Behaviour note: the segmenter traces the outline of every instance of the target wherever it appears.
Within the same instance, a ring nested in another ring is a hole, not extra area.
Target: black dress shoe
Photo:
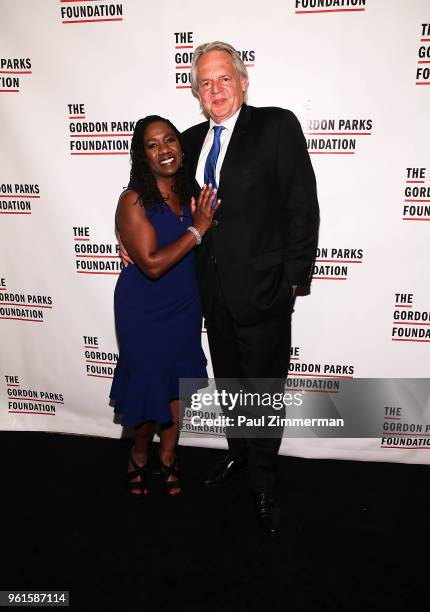
[[[271,493],[260,493],[255,496],[256,509],[259,521],[262,527],[271,535],[277,535],[280,525],[280,509],[274,497]]]
[[[225,483],[228,480],[234,475],[238,473],[244,467],[244,463],[240,460],[227,455],[222,461],[214,465],[209,471],[203,483],[204,485],[209,487]]]

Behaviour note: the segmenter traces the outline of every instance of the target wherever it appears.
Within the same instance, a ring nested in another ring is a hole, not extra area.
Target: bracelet
[[[189,231],[194,235],[196,242],[196,246],[200,245],[202,241],[202,237],[198,230],[193,226],[189,226],[188,228],[187,226],[187,231]]]

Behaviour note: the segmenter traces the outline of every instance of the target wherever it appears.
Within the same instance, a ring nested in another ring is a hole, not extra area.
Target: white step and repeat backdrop
[[[6,430],[42,430],[119,437],[122,429],[114,424],[107,397],[118,354],[113,317],[113,292],[120,266],[114,230],[114,213],[118,195],[129,180],[129,144],[136,119],[154,113],[170,118],[181,130],[203,119],[189,86],[189,67],[196,45],[217,39],[232,43],[242,55],[250,74],[249,103],[258,106],[280,106],[293,110],[302,123],[317,177],[322,218],[319,250],[311,296],[298,298],[294,315],[291,378],[310,391],[324,392],[312,386],[317,377],[340,383],[346,378],[427,378],[429,374],[430,337],[429,239],[430,223],[430,8],[428,0],[316,0],[218,1],[212,11],[197,0],[167,0],[154,4],[140,1],[0,0],[0,96],[1,118],[0,165],[0,428]],[[353,458],[429,463],[430,437],[405,420],[402,403],[386,398],[377,417],[382,429],[369,439],[292,439],[283,445],[283,453],[303,456]],[[405,433],[400,443],[381,434],[397,421]],[[222,438],[200,438],[186,443],[222,445]]]

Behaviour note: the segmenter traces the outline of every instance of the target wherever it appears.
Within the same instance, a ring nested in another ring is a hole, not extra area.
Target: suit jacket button
[[[211,226],[212,228],[216,228],[219,224],[219,221],[217,219],[213,219]]]

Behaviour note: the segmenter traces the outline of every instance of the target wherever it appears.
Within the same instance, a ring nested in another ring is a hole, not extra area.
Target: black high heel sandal
[[[166,491],[170,496],[174,497],[180,495],[182,492],[181,474],[179,469],[177,460],[176,459],[172,466],[165,466],[160,460],[160,476]],[[177,479],[169,481],[168,478],[173,476]],[[180,489],[175,493],[171,493],[172,489]]]
[[[134,498],[138,498],[145,497],[149,492],[147,483],[148,475],[148,471],[147,466],[139,466],[134,460],[130,452],[129,460],[134,469],[127,473],[127,481],[128,489],[130,496]],[[139,481],[133,480],[138,477],[142,479]],[[136,491],[140,491],[139,493]]]

